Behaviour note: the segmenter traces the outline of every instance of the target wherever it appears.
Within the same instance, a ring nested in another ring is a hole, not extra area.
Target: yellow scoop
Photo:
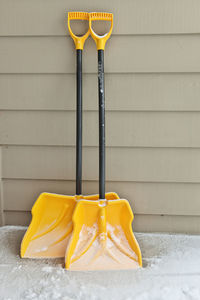
[[[115,200],[95,201],[91,201],[81,200],[77,205],[73,216],[74,230],[65,257],[66,268],[70,270],[80,270],[131,269],[135,269],[142,265],[142,260],[140,248],[133,234],[131,224],[133,219],[133,215],[129,204],[127,200],[116,198]]]

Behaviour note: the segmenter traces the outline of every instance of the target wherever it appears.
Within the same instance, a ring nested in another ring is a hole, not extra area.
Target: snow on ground
[[[20,243],[25,231],[25,227],[17,227],[7,226],[0,228],[0,300],[10,300],[27,299],[52,300],[56,299],[69,300],[130,300],[134,299],[143,300],[179,300],[192,299],[196,300],[200,299],[200,236],[137,233],[136,236],[142,250],[144,268],[138,270],[118,271],[108,271],[72,272],[66,271],[63,267],[63,259],[43,260],[21,259],[19,256]]]

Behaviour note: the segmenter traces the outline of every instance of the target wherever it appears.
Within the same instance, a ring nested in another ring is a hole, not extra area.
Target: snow
[[[139,268],[138,258],[137,255],[130,246],[122,227],[118,225],[117,226],[113,226],[107,222],[106,227],[106,232],[103,232],[103,228],[100,227],[98,231],[98,225],[94,224],[92,227],[84,225],[80,228],[79,237],[78,241],[75,247],[72,257],[75,260],[69,265],[69,270],[74,270],[79,271],[87,269],[88,270],[111,270],[126,269],[124,270]]]
[[[136,237],[140,245],[143,256],[143,260],[144,268],[135,270],[119,271],[71,272],[64,269],[64,264],[63,259],[45,259],[41,260],[23,259],[19,258],[19,251],[21,240],[25,231],[25,227],[17,227],[8,226],[0,228],[0,300],[24,300],[28,299],[35,300],[52,300],[56,299],[69,300],[105,300],[109,299],[124,300],[130,300],[134,299],[143,300],[187,300],[196,300],[200,299],[200,236],[164,234],[136,233]]]

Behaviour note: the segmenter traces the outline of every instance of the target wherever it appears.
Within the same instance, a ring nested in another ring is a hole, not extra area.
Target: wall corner
[[[2,176],[2,148],[0,145],[0,226],[3,226],[4,224],[4,218],[3,203],[3,191]]]

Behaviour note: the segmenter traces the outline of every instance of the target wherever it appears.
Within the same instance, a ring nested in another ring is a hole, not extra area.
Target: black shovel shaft
[[[77,50],[76,54],[77,52],[76,77],[76,93],[77,97],[76,112],[76,195],[81,195],[82,193],[82,50],[78,49]]]
[[[98,50],[98,80],[99,100],[99,195],[100,199],[105,199],[105,97],[104,76],[104,50]]]

